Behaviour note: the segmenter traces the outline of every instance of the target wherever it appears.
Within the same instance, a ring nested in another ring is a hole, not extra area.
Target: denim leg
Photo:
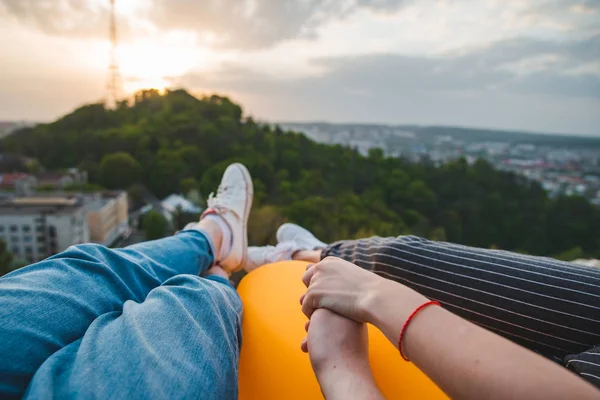
[[[211,265],[213,261],[213,245],[204,233],[194,230],[182,232],[172,237],[115,250],[93,244],[73,246],[61,253],[41,262],[23,268],[0,278],[0,398],[16,398],[21,397],[35,372],[46,359],[57,351],[82,337],[92,322],[101,315],[115,311],[120,312],[127,300],[142,303],[150,291],[178,274],[197,274]]]
[[[103,315],[93,322],[83,337],[52,355],[37,371],[24,398],[99,399],[237,399],[238,364],[241,341],[241,301],[235,290],[226,280],[217,278],[208,279],[190,275],[181,275],[170,279],[161,286],[151,291],[144,302],[126,301],[122,312],[117,311]]]

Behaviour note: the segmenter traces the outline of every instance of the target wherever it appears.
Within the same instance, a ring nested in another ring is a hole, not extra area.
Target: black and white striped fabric
[[[445,308],[462,317],[560,363],[600,388],[600,269],[555,260],[550,258],[527,256],[499,250],[488,250],[441,242],[436,242],[413,236],[402,236],[395,238],[374,238],[336,242],[324,250],[322,257],[333,256],[343,258],[379,275],[399,282],[442,304]]]

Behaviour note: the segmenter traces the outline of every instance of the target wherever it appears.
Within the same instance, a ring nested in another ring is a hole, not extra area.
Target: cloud
[[[136,18],[150,23],[162,30],[186,30],[195,32],[216,46],[241,49],[252,49],[268,47],[286,39],[315,37],[318,28],[329,20],[345,17],[362,8],[380,12],[391,12],[399,8],[406,0],[201,0],[153,0],[152,2],[136,9]],[[108,21],[107,2],[95,2],[88,0],[0,0],[0,11],[27,26],[35,28],[47,34],[77,37],[107,37]],[[122,36],[131,34],[131,29],[124,16],[119,16],[119,28]]]
[[[317,38],[327,23],[348,18],[363,10],[388,15],[401,12],[405,5],[426,8],[451,9],[447,4],[463,4],[467,10],[474,5],[468,0],[202,0],[147,0],[130,3],[117,3],[117,9],[129,8],[129,12],[119,15],[119,27],[121,36],[139,35],[143,27],[153,26],[160,31],[191,31],[197,33],[204,42],[216,47],[244,50],[251,50],[268,48],[286,40]],[[47,34],[82,38],[97,37],[102,38],[107,37],[108,19],[108,1],[100,0],[0,0],[0,15],[5,14],[28,26],[38,29]],[[549,28],[559,32],[594,34],[600,32],[600,3],[596,0],[525,0],[521,3],[526,12],[514,16],[516,22],[528,20],[533,30]],[[496,4],[497,0],[485,0],[490,4]],[[448,18],[462,18],[448,14]]]
[[[66,37],[86,40],[91,38],[108,40],[109,36],[109,6],[108,1],[74,0],[0,0],[0,22],[4,16],[11,18],[23,25],[49,35]],[[131,38],[135,33],[130,19],[123,15],[117,14],[118,34],[120,38]]]
[[[197,75],[191,74],[184,78],[185,83],[198,86],[212,85],[228,90],[238,89],[255,91],[278,90],[286,91],[290,88],[317,87],[323,90],[341,90],[350,89],[361,93],[398,92],[407,90],[425,92],[467,92],[471,91],[504,90],[511,92],[521,92],[530,91],[538,94],[566,96],[600,97],[600,71],[593,73],[589,71],[577,72],[582,65],[594,65],[600,62],[600,35],[587,39],[559,42],[545,41],[521,38],[501,41],[487,47],[466,53],[433,57],[408,56],[399,54],[381,54],[319,58],[312,60],[312,64],[325,72],[319,76],[310,76],[286,80],[248,69],[236,64],[226,64],[222,69],[212,73]]]
[[[244,96],[249,96],[250,111],[271,118],[297,120],[318,119],[338,121],[443,124],[469,125],[599,134],[600,116],[592,111],[600,106],[600,73],[573,73],[573,69],[585,63],[600,63],[600,55],[596,50],[600,44],[600,36],[591,38],[561,43],[528,39],[505,40],[472,52],[441,57],[424,57],[388,54],[335,57],[316,59],[312,62],[326,70],[321,76],[308,76],[296,79],[284,79],[230,65],[213,74],[189,75],[182,81],[189,88],[212,88],[245,100]],[[533,71],[525,65],[525,73],[520,73],[518,63],[524,60],[539,58],[545,55],[549,60]]]
[[[106,15],[99,14],[98,9],[91,8],[87,0],[0,0],[0,10],[13,17],[22,23],[40,30],[45,33],[55,35],[71,35],[86,36],[95,35],[98,31],[99,25],[103,25],[104,32],[108,30]]]
[[[150,16],[151,20],[159,27],[169,29],[182,29],[193,30],[213,38],[215,44],[226,47],[248,49],[268,47],[286,39],[315,37],[318,28],[332,19],[345,17],[362,8],[385,12],[390,12],[399,8],[407,0],[205,0],[201,1],[181,0],[155,0]]]
[[[600,12],[600,3],[596,0],[544,0],[532,7],[531,12],[543,14],[563,13],[568,12],[578,14],[594,14]]]
[[[600,34],[600,2],[597,0],[539,0],[531,3],[528,9],[524,14],[523,18],[532,18],[532,27],[545,27],[552,26],[561,30],[566,33],[578,36],[590,36]]]

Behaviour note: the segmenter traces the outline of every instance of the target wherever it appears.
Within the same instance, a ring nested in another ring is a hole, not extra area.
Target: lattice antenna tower
[[[123,94],[122,79],[118,65],[117,54],[118,43],[116,19],[115,0],[110,0],[110,37],[111,47],[110,56],[109,75],[107,88],[108,94],[107,106],[110,108],[114,108],[121,99]]]

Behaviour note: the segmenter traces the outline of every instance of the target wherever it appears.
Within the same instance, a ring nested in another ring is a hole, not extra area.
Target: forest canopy
[[[243,115],[242,108],[225,97],[213,96],[198,99],[183,90],[170,91],[163,95],[151,90],[139,92],[131,103],[123,102],[113,111],[100,104],[87,105],[54,122],[22,130],[2,140],[1,151],[35,158],[47,169],[59,169],[77,166],[87,171],[91,182],[105,187],[126,189],[131,186],[142,184],[158,197],[197,186],[204,195],[215,189],[226,166],[232,162],[243,162],[254,177],[255,195],[251,242],[262,245],[273,238],[277,223],[288,220],[304,225],[326,241],[375,235],[383,236],[413,234],[475,246],[513,250],[531,254],[559,256],[563,253],[600,257],[600,209],[581,197],[561,197],[550,199],[539,185],[510,173],[498,171],[481,159],[470,166],[462,159],[437,167],[426,162],[410,163],[403,159],[385,157],[380,149],[373,149],[366,157],[350,147],[315,143],[300,133],[282,131],[279,127],[257,122]]]

